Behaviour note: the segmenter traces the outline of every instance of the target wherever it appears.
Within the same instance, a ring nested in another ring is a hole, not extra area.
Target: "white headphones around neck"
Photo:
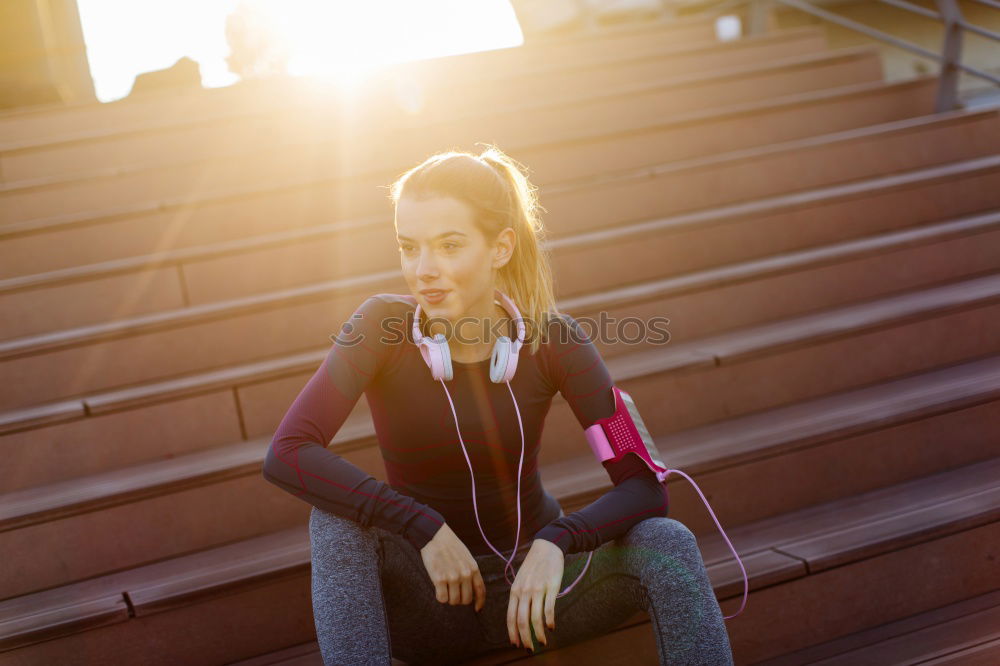
[[[490,378],[495,383],[504,383],[513,378],[517,366],[518,354],[524,343],[525,331],[524,323],[518,308],[508,296],[497,289],[494,294],[500,299],[495,302],[502,306],[514,320],[517,328],[517,339],[512,341],[508,336],[499,336],[494,345],[491,353]],[[443,334],[437,333],[432,337],[424,336],[420,330],[421,305],[417,303],[412,330],[413,338],[419,349],[435,380],[452,380],[453,374],[450,351],[447,340]]]

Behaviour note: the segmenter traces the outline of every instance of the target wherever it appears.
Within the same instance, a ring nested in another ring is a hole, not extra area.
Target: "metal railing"
[[[1000,42],[1000,34],[969,23],[963,19],[957,0],[936,0],[937,12],[925,8],[904,0],[877,0],[885,4],[942,22],[945,29],[941,52],[936,53],[912,43],[816,6],[806,0],[731,0],[714,6],[711,13],[718,14],[722,10],[744,6],[748,8],[748,28],[745,34],[754,35],[764,34],[768,31],[769,16],[775,5],[783,5],[817,17],[845,28],[859,32],[878,40],[936,61],[940,64],[939,81],[934,110],[938,112],[964,108],[958,94],[958,78],[961,71],[987,80],[1000,87],[1000,77],[961,62],[964,31],[968,31],[983,37]],[[995,0],[971,0],[996,9],[1000,9],[1000,3]]]
[[[890,6],[941,22],[944,26],[944,36],[940,54],[890,34],[824,9],[809,0],[660,0],[663,10],[657,20],[668,23],[677,16],[677,12],[692,9],[695,16],[720,17],[734,10],[744,13],[746,20],[744,35],[760,35],[768,33],[772,11],[779,5],[794,9],[899,48],[938,62],[940,66],[938,87],[934,111],[939,112],[965,108],[958,94],[959,75],[962,71],[1000,86],[1000,77],[962,62],[962,45],[965,31],[1000,43],[1000,34],[969,23],[963,17],[957,0],[935,0],[938,11],[934,11],[905,0],[876,0]],[[584,18],[585,30],[598,34],[601,30],[595,4],[586,0],[575,0]],[[989,7],[1000,10],[1000,0],[967,0]]]

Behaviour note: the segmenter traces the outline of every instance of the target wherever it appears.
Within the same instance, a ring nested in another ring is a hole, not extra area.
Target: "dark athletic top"
[[[411,336],[416,300],[412,295],[380,294],[367,298],[333,339],[330,351],[285,414],[266,453],[262,471],[264,479],[315,506],[366,526],[375,525],[405,538],[419,551],[446,521],[474,556],[494,552],[485,544],[473,511],[471,475],[456,432],[455,420],[441,381],[434,380]],[[515,374],[509,385],[489,380],[489,359],[471,363],[452,361],[454,379],[446,381],[475,477],[476,502],[483,530],[494,547],[508,554],[514,547],[517,525],[517,475],[522,435],[510,391],[514,391],[523,424],[525,450],[521,482],[521,527],[519,547],[539,537],[555,543],[564,553],[587,551],[625,534],[631,526],[648,517],[667,515],[666,491],[639,456],[627,455],[615,463],[602,462],[615,487],[586,507],[559,518],[562,506],[543,488],[536,460],[543,426],[554,393],[561,392],[583,429],[614,412],[613,381],[595,346],[574,318],[562,312],[534,331],[528,327]],[[386,471],[385,483],[326,448],[364,392],[366,396]],[[531,355],[527,335],[544,333],[539,351]],[[580,455],[593,456],[581,430]]]

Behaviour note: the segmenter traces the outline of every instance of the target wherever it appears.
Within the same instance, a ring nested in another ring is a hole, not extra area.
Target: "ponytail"
[[[489,147],[479,157],[496,169],[506,181],[510,195],[511,225],[516,235],[516,246],[510,261],[501,268],[498,275],[498,288],[512,297],[526,320],[526,335],[532,335],[530,353],[535,354],[540,343],[539,327],[546,325],[550,315],[557,314],[549,250],[542,244],[547,234],[538,213],[540,207],[537,197],[537,188],[530,183],[518,163],[495,147]]]

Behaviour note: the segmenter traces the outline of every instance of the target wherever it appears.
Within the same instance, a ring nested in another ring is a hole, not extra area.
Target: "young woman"
[[[545,415],[557,390],[566,400],[583,429],[615,413],[613,382],[597,349],[574,318],[557,310],[535,192],[518,163],[493,146],[480,155],[451,151],[433,156],[401,176],[390,188],[402,269],[410,294],[375,294],[361,303],[280,423],[264,461],[263,478],[314,506],[309,521],[312,552],[312,600],[318,641],[325,664],[390,664],[393,656],[412,664],[456,663],[509,644],[543,652],[603,634],[643,608],[650,614],[660,664],[732,664],[732,655],[724,620],[692,532],[667,515],[667,494],[651,470],[635,455],[603,463],[614,488],[588,506],[567,516],[541,483],[537,461]],[[326,448],[364,392],[369,406],[389,482],[381,482]],[[592,456],[581,433],[581,456]]]

